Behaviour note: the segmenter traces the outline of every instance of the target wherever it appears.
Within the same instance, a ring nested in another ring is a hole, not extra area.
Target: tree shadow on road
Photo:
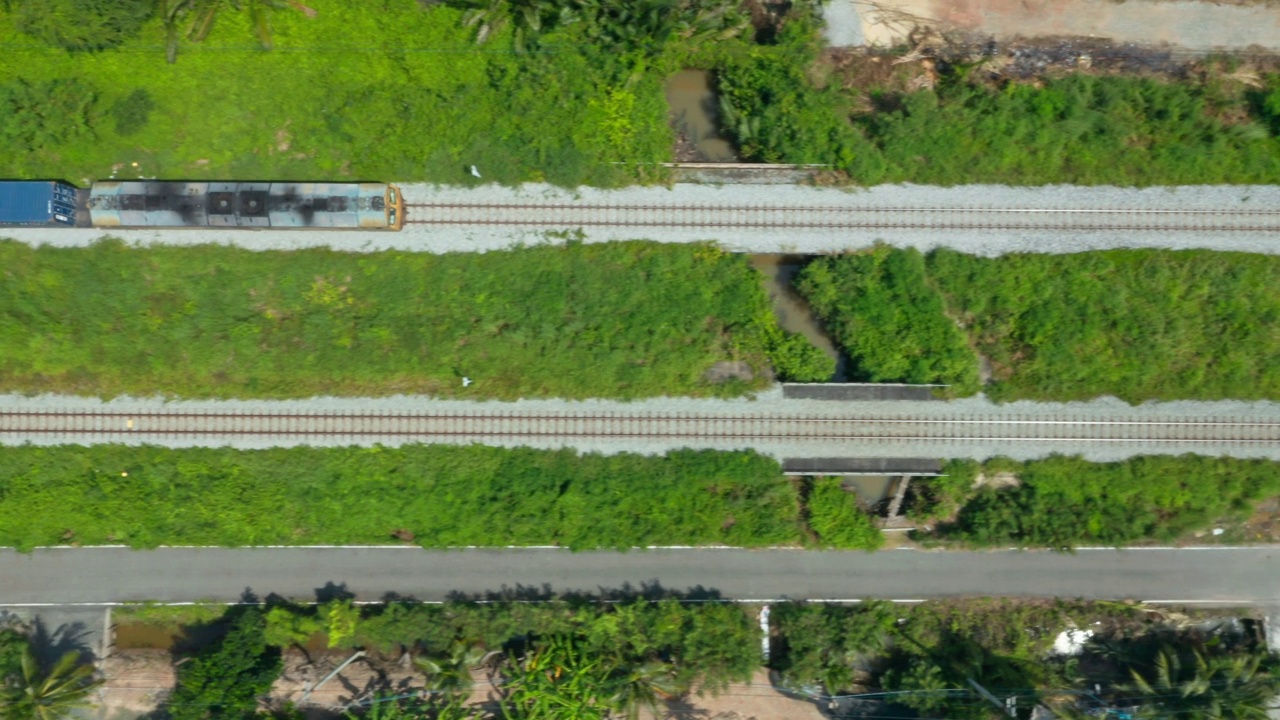
[[[62,623],[51,629],[44,619],[38,616],[33,621],[29,641],[40,663],[45,666],[50,666],[68,652],[77,652],[82,663],[92,662],[96,654],[92,642],[95,632],[82,621]]]
[[[626,583],[614,588],[599,586],[594,590],[566,589],[556,591],[549,582],[538,586],[517,584],[513,586],[503,585],[500,589],[476,593],[453,592],[446,595],[446,600],[452,602],[541,602],[560,601],[575,605],[587,605],[603,602],[621,603],[642,600],[651,602],[667,599],[674,599],[687,602],[708,602],[721,601],[725,599],[719,590],[698,585],[682,590],[664,587],[657,579],[643,582],[638,586]],[[396,596],[397,600],[413,602],[412,598]]]

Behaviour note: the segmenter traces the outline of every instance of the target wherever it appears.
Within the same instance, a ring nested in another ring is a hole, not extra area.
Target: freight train
[[[168,228],[213,227],[260,229],[343,229],[400,231],[404,223],[404,203],[399,187],[384,183],[185,182],[181,181],[97,181],[87,190],[59,181],[0,181],[0,226],[32,226],[118,228]]]

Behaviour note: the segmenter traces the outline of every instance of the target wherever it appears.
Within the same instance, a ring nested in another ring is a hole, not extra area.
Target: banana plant
[[[202,42],[209,36],[219,15],[227,9],[248,14],[253,31],[263,49],[272,49],[273,41],[269,20],[270,12],[282,9],[293,9],[313,18],[317,12],[298,0],[160,0],[161,13],[166,29],[166,56],[170,63],[175,62],[180,38],[184,37],[191,42]]]

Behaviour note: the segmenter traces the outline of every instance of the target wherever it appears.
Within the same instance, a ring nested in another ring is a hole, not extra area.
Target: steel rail
[[[892,207],[811,206],[707,205],[609,205],[583,203],[405,203],[406,208],[472,209],[481,210],[505,209],[514,210],[541,209],[578,211],[586,209],[637,211],[775,211],[798,212],[901,213],[921,212],[942,213],[1009,213],[1050,214],[1183,215],[1235,216],[1246,215],[1280,215],[1280,209],[1205,209],[1061,208],[914,207],[910,206]]]
[[[1105,419],[1058,419],[1021,416],[1005,417],[996,416],[919,418],[882,416],[848,417],[826,416],[796,416],[767,414],[745,415],[684,415],[677,412],[617,415],[561,413],[544,414],[511,412],[503,413],[409,413],[397,412],[379,413],[357,412],[271,412],[267,413],[237,412],[150,411],[132,412],[121,410],[95,411],[34,411],[0,411],[0,421],[21,417],[90,417],[134,419],[168,418],[195,419],[216,418],[220,419],[389,420],[514,420],[547,421],[573,420],[578,421],[687,422],[728,421],[765,422],[926,424],[964,424],[987,423],[1015,425],[1103,425],[1218,427],[1262,427],[1280,429],[1280,420],[1255,420],[1207,418],[1186,420],[1140,419],[1115,420]]]
[[[826,417],[771,415],[699,415],[655,413],[630,415],[506,413],[487,414],[407,413],[293,413],[139,412],[109,411],[0,411],[0,436],[100,436],[114,438],[132,436],[324,437],[515,438],[680,438],[710,440],[778,439],[799,440],[859,440],[998,441],[1280,445],[1280,421],[1215,418],[1173,420],[1001,417]]]
[[[491,226],[525,226],[624,227],[765,229],[819,229],[878,230],[988,230],[999,231],[1044,230],[1124,232],[1139,231],[1279,232],[1280,227],[1264,226],[1206,225],[1201,226],[1129,225],[1038,225],[934,223],[807,222],[803,221],[778,222],[750,221],[668,221],[553,219],[544,220],[530,219],[489,219],[425,220],[408,219],[403,222],[410,225]]]
[[[585,226],[766,229],[771,228],[918,230],[954,229],[1014,231],[1018,230],[1131,231],[1181,231],[1280,232],[1280,209],[1243,209],[1057,208],[777,206],[606,204],[552,202],[548,203],[414,203],[407,205],[406,223],[419,225],[536,226]]]

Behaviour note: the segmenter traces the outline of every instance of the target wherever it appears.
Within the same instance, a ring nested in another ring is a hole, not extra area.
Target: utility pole
[[[305,692],[298,702],[299,705],[305,703],[310,696],[317,690],[328,682],[353,662],[365,656],[365,652],[362,650],[355,653],[314,686]]]
[[[998,709],[1012,717],[1016,717],[1016,707],[1011,703],[1003,703],[995,696],[978,683],[973,678],[967,678],[967,682],[972,686],[979,695],[991,703]]]

